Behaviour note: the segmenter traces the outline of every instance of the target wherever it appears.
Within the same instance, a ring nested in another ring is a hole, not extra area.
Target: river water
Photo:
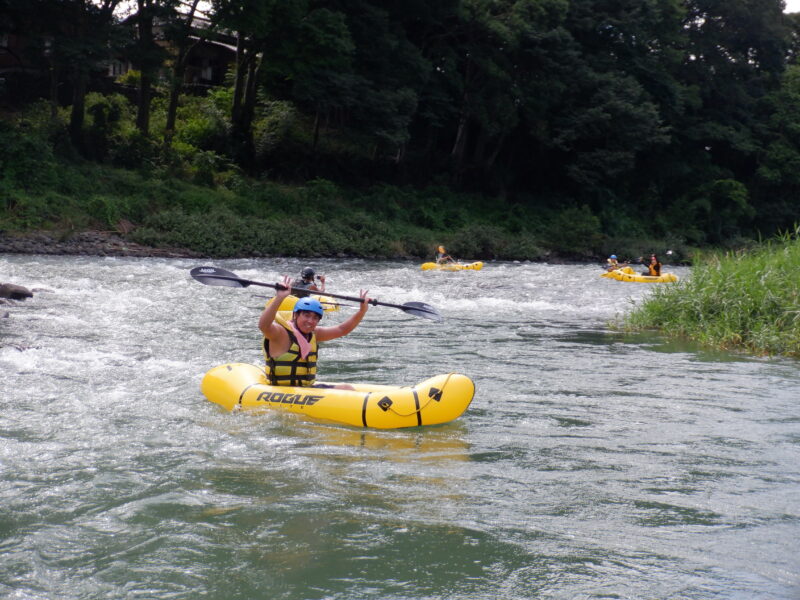
[[[489,262],[481,272],[422,272],[415,263],[347,260],[310,263],[328,276],[328,290],[351,295],[368,286],[371,296],[386,302],[426,301],[447,317],[443,324],[416,318],[392,308],[372,307],[356,332],[322,347],[321,368],[323,379],[412,385],[436,373],[463,372],[476,381],[476,398],[461,419],[438,427],[377,431],[312,422],[284,413],[227,413],[201,396],[199,382],[206,369],[226,361],[261,362],[256,322],[268,288],[238,289],[204,286],[188,277],[191,260],[1,255],[0,279],[37,289],[34,299],[0,311],[0,380],[0,597],[28,599],[533,599],[800,599],[800,372],[797,361],[748,357],[705,350],[650,334],[622,335],[606,325],[654,288],[599,278],[599,267]],[[263,259],[213,261],[243,277],[274,283],[281,274],[297,274],[307,262]]]

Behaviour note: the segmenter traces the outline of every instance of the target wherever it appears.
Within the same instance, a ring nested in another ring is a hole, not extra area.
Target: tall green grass
[[[711,254],[697,259],[689,278],[676,284],[660,287],[623,321],[623,328],[629,330],[658,329],[670,336],[687,338],[707,345],[726,349],[743,350],[765,355],[780,355],[800,357],[800,227],[792,233],[784,235],[746,251]]]

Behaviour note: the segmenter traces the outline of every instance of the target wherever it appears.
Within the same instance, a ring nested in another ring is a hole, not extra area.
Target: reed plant
[[[622,327],[627,330],[658,329],[669,336],[686,338],[714,347],[743,350],[763,355],[779,355],[800,357],[800,228],[748,250],[710,253],[696,258],[690,276],[681,282],[660,287],[623,320]]]

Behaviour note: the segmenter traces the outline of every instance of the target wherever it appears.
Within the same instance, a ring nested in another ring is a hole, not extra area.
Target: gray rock
[[[15,300],[23,300],[27,298],[33,297],[33,293],[26,288],[18,285],[5,283],[6,284],[0,284],[0,297]]]

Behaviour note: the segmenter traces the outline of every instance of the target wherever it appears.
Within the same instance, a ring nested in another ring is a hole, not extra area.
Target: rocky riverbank
[[[115,232],[93,231],[85,231],[67,235],[61,235],[48,232],[18,233],[12,234],[0,232],[0,253],[23,254],[114,256],[138,257],[199,258],[201,254],[186,249],[174,248],[152,248],[132,242]]]
[[[144,246],[127,240],[117,232],[86,231],[67,235],[44,232],[17,233],[13,234],[0,232],[0,253],[18,254],[113,256],[136,257],[198,258],[203,255],[185,249],[173,248],[163,249]],[[24,287],[0,281],[0,304],[11,304],[32,297],[32,293]],[[2,312],[0,318],[9,317],[7,312]]]

